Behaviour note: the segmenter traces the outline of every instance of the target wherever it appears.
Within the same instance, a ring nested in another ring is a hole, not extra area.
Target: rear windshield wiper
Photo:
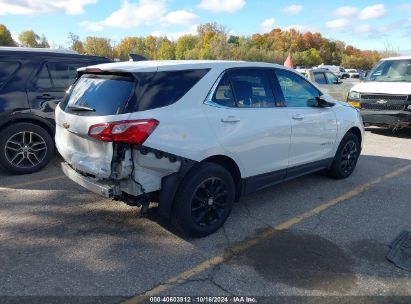
[[[72,111],[86,111],[95,112],[96,110],[92,108],[85,106],[79,106],[75,105],[77,106],[68,106],[68,109]]]

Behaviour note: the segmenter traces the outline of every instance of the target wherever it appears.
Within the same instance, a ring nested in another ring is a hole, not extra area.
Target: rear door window
[[[260,108],[275,107],[274,97],[267,71],[263,69],[237,69],[229,71],[230,80],[237,106],[238,107]]]
[[[224,74],[215,90],[211,99],[212,102],[225,107],[254,108],[268,108],[275,107],[276,105],[271,85],[270,78],[266,69],[253,69],[248,68],[244,69],[236,69],[230,70]]]
[[[211,101],[215,103],[224,107],[235,107],[236,105],[233,95],[229,78],[227,73],[225,73],[221,79],[212,97]]]
[[[0,61],[0,87],[2,87],[10,78],[19,68],[20,67],[20,63],[16,62],[4,61]]]

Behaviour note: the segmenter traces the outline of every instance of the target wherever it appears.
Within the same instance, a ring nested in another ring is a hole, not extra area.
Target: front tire
[[[337,151],[330,169],[329,168],[328,174],[332,177],[338,179],[343,179],[349,177],[353,172],[356,166],[358,159],[360,155],[360,145],[358,137],[354,134],[349,132],[344,137],[341,142]]]
[[[53,140],[49,133],[46,130],[39,126],[31,123],[17,123],[7,127],[0,132],[0,164],[7,170],[16,174],[27,174],[37,172],[49,163],[54,154],[55,149]]]
[[[178,228],[184,233],[190,236],[197,237],[204,237],[216,231],[223,225],[230,214],[235,197],[235,185],[232,176],[226,169],[219,165],[211,163],[200,163],[187,174],[180,185],[173,204],[173,220]]]

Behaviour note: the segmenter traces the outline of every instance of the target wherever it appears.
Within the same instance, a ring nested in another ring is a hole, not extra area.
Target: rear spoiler
[[[132,73],[128,72],[111,70],[108,71],[97,68],[91,67],[86,67],[88,68],[84,68],[78,69],[77,73],[76,82],[82,75],[86,74],[103,75],[121,76],[124,77],[129,77],[134,78]]]
[[[138,54],[130,53],[129,56],[129,61],[145,61],[149,60],[147,58],[143,56]]]

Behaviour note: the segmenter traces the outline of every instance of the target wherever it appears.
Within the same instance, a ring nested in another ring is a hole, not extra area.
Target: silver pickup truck
[[[296,71],[300,73],[310,80],[314,83],[326,93],[331,96],[340,101],[347,101],[347,97],[351,88],[354,84],[351,82],[344,82],[338,78],[335,74],[330,71],[326,69],[321,69],[296,69]]]

